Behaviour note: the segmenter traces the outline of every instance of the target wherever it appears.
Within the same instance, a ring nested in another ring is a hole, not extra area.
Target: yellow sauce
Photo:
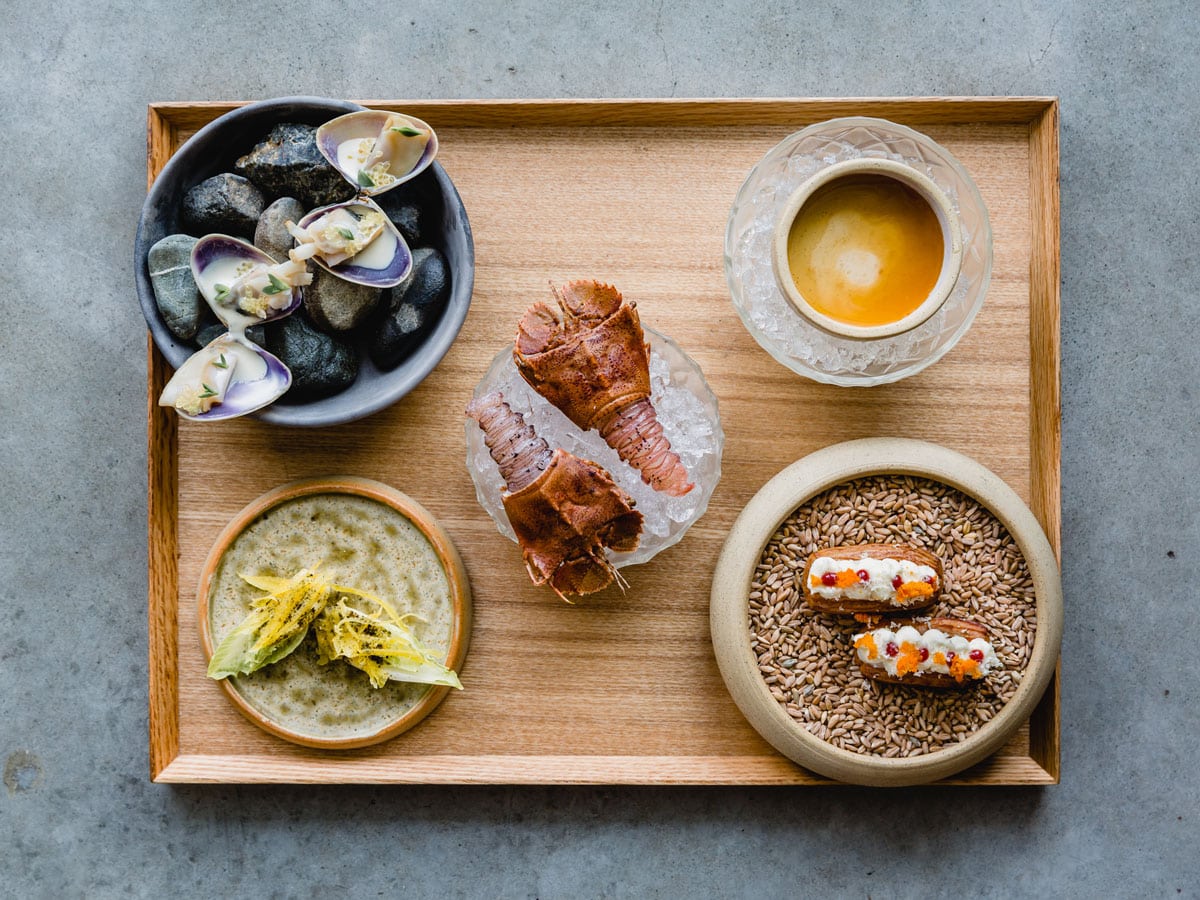
[[[885,175],[857,175],[838,179],[820,188],[802,205],[790,229],[787,244],[787,264],[798,292],[815,310],[839,322],[853,326],[870,327],[895,323],[916,310],[928,297],[942,270],[944,241],[939,220],[929,203],[911,187]]]
[[[209,593],[209,618],[215,646],[250,612],[252,599],[262,593],[244,582],[237,573],[287,577],[314,564],[330,580],[382,596],[403,611],[414,612],[424,620],[414,625],[415,634],[428,648],[446,652],[453,627],[453,605],[448,577],[427,537],[403,515],[389,506],[364,497],[328,494],[297,498],[269,510],[235,538],[218,565]],[[339,660],[324,666],[318,665],[315,638],[310,634],[293,654],[250,675],[230,679],[236,690],[260,713],[296,733],[325,739],[352,738],[371,734],[404,715],[432,689],[429,685],[393,682],[375,690],[366,674]]]

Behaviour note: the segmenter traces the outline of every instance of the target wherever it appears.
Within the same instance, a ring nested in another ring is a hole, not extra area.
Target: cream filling
[[[976,668],[967,673],[967,677],[978,677],[1003,667],[991,643],[983,638],[967,639],[958,635],[949,635],[934,627],[922,633],[912,626],[906,625],[894,631],[885,627],[857,634],[853,638],[858,658],[862,662],[885,670],[890,676],[896,676],[899,662],[914,650],[920,656],[922,650],[927,651],[926,659],[918,661],[914,671],[919,674],[926,673],[953,674],[952,664],[955,659],[969,659],[972,651],[981,651],[983,655]],[[888,644],[894,645],[897,651],[894,656],[887,654]],[[868,636],[870,641],[859,641]]]
[[[892,583],[898,574],[902,582],[923,582],[932,577],[936,587],[936,571],[931,567],[917,564],[907,560],[866,558],[854,560],[820,557],[814,561],[809,573],[810,581],[808,588],[812,594],[823,598],[886,601],[894,597],[896,590]],[[860,580],[846,588],[812,584],[814,576],[818,581],[826,573],[838,573],[847,569],[857,572],[866,571],[870,578],[866,581]]]

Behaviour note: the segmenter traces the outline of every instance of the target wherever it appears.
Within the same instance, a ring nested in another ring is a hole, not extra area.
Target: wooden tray
[[[400,404],[358,423],[320,430],[292,430],[243,419],[212,428],[181,421],[154,403],[171,370],[150,344],[148,377],[150,756],[152,779],[167,782],[310,782],[814,784],[825,781],[775,753],[745,722],[726,691],[711,652],[707,597],[716,557],[736,513],[765,481],[795,459],[839,440],[889,434],[893,422],[922,422],[905,433],[968,453],[1004,478],[1030,504],[1058,553],[1060,532],[1058,114],[1053,98],[958,99],[368,102],[411,112],[438,128],[442,162],[461,193],[473,226],[478,262],[472,307],[460,336],[438,368]],[[419,727],[389,743],[357,751],[321,752],[284,743],[246,722],[204,673],[194,595],[202,561],[221,528],[248,500],[289,479],[336,474],[367,476],[392,484],[430,508],[456,540],[471,575],[477,620],[462,678],[465,686]],[[724,475],[707,513],[677,545],[646,565],[625,571],[632,587],[624,597],[614,589],[570,607],[528,583],[516,546],[500,536],[477,502],[464,467],[463,406],[492,357],[511,339],[519,313],[555,283],[577,278],[610,280],[637,302],[645,323],[674,337],[701,366],[719,399],[725,432]],[[996,258],[989,296],[973,328],[948,357],[916,376],[891,386],[845,389],[808,382],[772,360],[744,330],[730,302],[722,267],[722,237],[733,196],[752,165],[785,135],[815,121],[843,115],[877,115],[919,128],[948,147],[976,178],[992,217]],[[1050,784],[1059,779],[1059,689],[1057,676],[1028,724],[998,755],[951,780],[955,784]],[[149,107],[149,180],[192,132],[238,103],[170,103]]]

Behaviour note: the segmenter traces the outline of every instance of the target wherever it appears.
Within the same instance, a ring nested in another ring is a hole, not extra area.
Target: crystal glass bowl
[[[643,563],[679,541],[690,526],[702,516],[720,476],[724,436],[719,417],[717,401],[697,364],[670,338],[644,326],[650,349],[651,398],[668,439],[683,463],[695,487],[682,497],[671,497],[643,483],[637,470],[621,460],[596,431],[581,432],[566,416],[539,395],[524,381],[513,362],[511,344],[498,354],[474,392],[476,398],[495,390],[554,448],[560,448],[606,467],[616,483],[634,498],[645,519],[640,544],[633,552],[608,554],[616,567]],[[466,420],[467,466],[475,485],[478,500],[507,538],[516,540],[500,499],[504,484],[475,421]]]
[[[787,137],[764,156],[751,171],[735,198],[726,230],[724,264],[733,304],[748,331],[777,361],[800,374],[820,382],[849,386],[867,386],[891,382],[913,375],[943,357],[967,331],[983,303],[992,269],[992,235],[987,211],[976,184],[956,158],[930,138],[904,126],[878,118],[848,117],[817,123]],[[963,251],[960,272],[947,300],[935,314],[915,329],[890,337],[863,340],[834,335],[813,324],[789,303],[778,283],[772,263],[771,246],[777,221],[795,190],[817,171],[850,160],[875,158],[900,162],[929,177],[948,199],[962,226]]]

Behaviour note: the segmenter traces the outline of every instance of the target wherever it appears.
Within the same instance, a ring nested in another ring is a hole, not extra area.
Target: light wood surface
[[[1035,512],[1057,550],[1059,536],[1057,110],[1046,98],[924,99],[919,100],[384,102],[430,121],[442,140],[440,159],[462,195],[476,239],[477,267],[473,305],[458,339],[437,369],[401,403],[361,422],[319,430],[292,430],[243,419],[214,427],[182,422],[153,404],[169,368],[152,350],[149,379],[151,774],[159,781],[264,781],[540,783],[824,783],[772,750],[743,719],[720,681],[708,634],[708,591],[717,553],[741,506],[777,471],[813,450],[850,438],[894,434],[892,423],[912,422],[903,435],[937,442],[974,457],[1002,477]],[[476,618],[463,686],[416,729],[377,747],[331,753],[289,745],[248,724],[204,674],[195,591],[204,557],[224,524],[255,496],[290,479],[353,474],[390,483],[425,505],[455,539],[471,576]],[[528,583],[516,546],[501,537],[477,502],[464,467],[463,407],[490,360],[511,338],[521,311],[556,283],[576,278],[609,280],[638,302],[644,323],[673,336],[702,368],[719,399],[726,441],[721,482],[706,514],[678,544],[646,565],[625,570],[630,592],[611,589],[570,607]],[[722,268],[722,238],[732,198],[751,166],[780,139],[809,122],[844,114],[882,115],[925,131],[952,151],[976,178],[993,220],[996,259],[989,296],[973,328],[943,360],[911,379],[877,388],[845,389],[808,382],[774,362],[745,331],[731,306]],[[952,783],[1043,784],[1058,780],[1057,677],[1028,724],[994,757],[956,777]],[[150,177],[192,131],[236,104],[159,104],[150,109]]]

